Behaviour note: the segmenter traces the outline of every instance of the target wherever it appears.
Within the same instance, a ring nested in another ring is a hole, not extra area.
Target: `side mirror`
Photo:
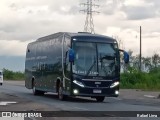
[[[74,62],[74,60],[75,54],[73,49],[70,49],[69,52],[69,62]]]
[[[125,51],[123,51],[124,57],[124,61],[126,64],[129,63],[129,54]]]

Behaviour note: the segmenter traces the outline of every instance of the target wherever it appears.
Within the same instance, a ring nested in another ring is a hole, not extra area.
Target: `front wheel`
[[[1,87],[3,83],[0,83]]]
[[[66,98],[66,97],[63,93],[63,89],[62,84],[59,84],[58,92],[58,96],[59,100],[65,100]]]
[[[96,97],[97,102],[103,102],[105,98],[105,96],[100,96]]]

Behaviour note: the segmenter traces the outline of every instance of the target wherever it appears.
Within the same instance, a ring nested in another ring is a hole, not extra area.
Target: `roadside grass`
[[[130,69],[129,72],[122,73],[121,76],[120,88],[125,89],[138,89],[149,90],[156,91],[160,90],[160,68],[155,68],[157,69],[152,69],[149,73],[141,72],[137,70]],[[24,72],[14,72],[10,70],[4,69],[3,70],[4,76],[4,80],[24,80],[25,77]]]
[[[5,80],[24,80],[24,72],[14,72],[12,71],[7,69],[3,69],[4,79]]]
[[[149,90],[153,90],[155,91],[160,90],[160,68],[157,68],[152,70],[148,73],[146,73],[138,71],[131,72],[127,73],[126,71],[126,73],[122,73],[121,76],[121,83],[120,87],[126,89],[138,89]]]

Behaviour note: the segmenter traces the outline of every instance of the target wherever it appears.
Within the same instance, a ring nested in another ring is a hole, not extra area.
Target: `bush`
[[[153,69],[148,73],[141,72],[137,70],[133,72],[129,72],[123,73],[121,75],[121,88],[134,89],[141,89],[156,90],[160,90],[160,68],[155,68],[157,69]]]
[[[7,80],[24,80],[24,73],[22,72],[14,72],[10,70],[6,69],[3,69],[4,79]]]

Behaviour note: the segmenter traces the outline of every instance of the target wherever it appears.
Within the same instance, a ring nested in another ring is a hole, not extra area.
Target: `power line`
[[[86,9],[82,10],[79,11],[86,13],[86,18],[84,28],[84,32],[89,32],[94,34],[95,33],[94,26],[93,18],[93,14],[99,14],[99,11],[96,11],[92,9],[95,8],[99,8],[99,5],[93,3],[93,0],[88,0],[86,1],[88,2],[79,4],[82,5],[86,7]]]

